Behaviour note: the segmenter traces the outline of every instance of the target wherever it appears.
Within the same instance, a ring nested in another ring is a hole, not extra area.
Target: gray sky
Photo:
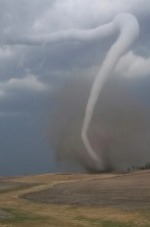
[[[104,0],[68,0],[0,0],[0,120],[1,124],[0,131],[0,175],[20,174],[53,171],[57,171],[58,169],[52,149],[47,138],[47,127],[51,114],[55,105],[55,95],[62,87],[67,86],[69,79],[76,77],[85,77],[93,76],[98,69],[107,51],[114,40],[114,37],[101,41],[96,40],[89,44],[71,43],[61,43],[50,46],[43,45],[37,46],[6,45],[6,40],[16,40],[20,37],[29,36],[33,35],[38,36],[60,31],[67,31],[74,28],[79,29],[89,29],[99,26],[112,20],[116,14],[124,12],[133,13],[138,19],[140,26],[140,36],[128,53],[120,59],[115,71],[115,74],[132,81],[141,81],[140,92],[147,85],[147,91],[150,87],[150,81],[148,78],[150,75],[150,32],[149,28],[150,20],[150,0],[113,0]]]

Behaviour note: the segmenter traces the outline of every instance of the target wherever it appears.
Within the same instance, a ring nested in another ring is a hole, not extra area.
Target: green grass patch
[[[104,227],[138,227],[136,226],[141,227],[148,227],[148,225],[143,224],[145,225],[139,225],[132,223],[122,223],[114,221],[101,221],[101,226]]]
[[[107,227],[149,227],[149,225],[141,224],[137,225],[139,224],[130,223],[132,222],[128,223],[125,223],[117,221],[107,220],[103,220],[99,218],[88,218],[85,216],[78,216],[73,219],[79,221],[86,223],[87,221],[87,224],[92,226]]]
[[[0,223],[3,224],[11,224],[9,223],[14,224],[20,223],[31,222],[39,222],[37,223],[45,221],[48,218],[46,217],[41,216],[37,215],[34,215],[30,213],[26,213],[19,211],[15,209],[9,208],[2,208],[2,210],[8,213],[9,215],[10,213],[10,217],[2,218],[0,218]]]

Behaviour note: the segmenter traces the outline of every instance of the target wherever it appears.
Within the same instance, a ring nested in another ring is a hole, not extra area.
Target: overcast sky
[[[75,76],[93,76],[94,72],[98,69],[109,47],[114,40],[114,36],[102,41],[94,41],[90,44],[78,43],[66,43],[64,42],[48,46],[44,44],[39,46],[17,45],[9,45],[8,40],[16,40],[21,37],[39,36],[45,34],[62,31],[67,31],[74,28],[79,29],[91,29],[111,21],[117,13],[128,12],[134,14],[138,19],[140,27],[140,35],[138,39],[126,55],[121,58],[116,68],[115,74],[121,77],[137,80],[146,81],[150,74],[150,32],[149,28],[150,20],[150,0],[112,0],[92,0],[9,0],[0,0],[0,126],[0,175],[22,174],[53,171],[58,171],[52,148],[47,139],[47,126],[52,111],[55,105],[55,94],[58,90],[67,85],[68,81]]]

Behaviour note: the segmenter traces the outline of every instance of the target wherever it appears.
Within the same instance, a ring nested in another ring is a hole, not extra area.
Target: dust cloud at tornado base
[[[143,103],[138,98],[130,85],[130,79],[124,79],[113,76],[105,84],[101,92],[101,94],[98,100],[88,132],[88,136],[91,144],[97,155],[102,157],[105,168],[104,170],[126,170],[129,168],[139,167],[145,165],[150,158],[149,150],[150,144],[150,126],[149,122],[150,110],[149,108],[143,108]],[[49,129],[50,144],[52,144],[55,150],[58,164],[67,160],[69,163],[69,171],[75,171],[71,166],[74,165],[79,166],[79,171],[83,170],[92,171],[98,171],[95,167],[95,162],[88,156],[82,141],[81,136],[82,124],[84,116],[84,112],[91,86],[93,82],[93,79],[89,80],[85,77],[73,78],[69,85],[60,91],[57,95],[56,99],[57,105],[53,113],[53,117]]]

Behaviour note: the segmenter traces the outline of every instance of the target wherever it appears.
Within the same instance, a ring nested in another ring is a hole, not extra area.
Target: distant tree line
[[[128,168],[128,171],[139,170],[146,170],[150,169],[150,162],[147,162],[145,165],[136,167],[134,166],[133,166],[130,168]]]

